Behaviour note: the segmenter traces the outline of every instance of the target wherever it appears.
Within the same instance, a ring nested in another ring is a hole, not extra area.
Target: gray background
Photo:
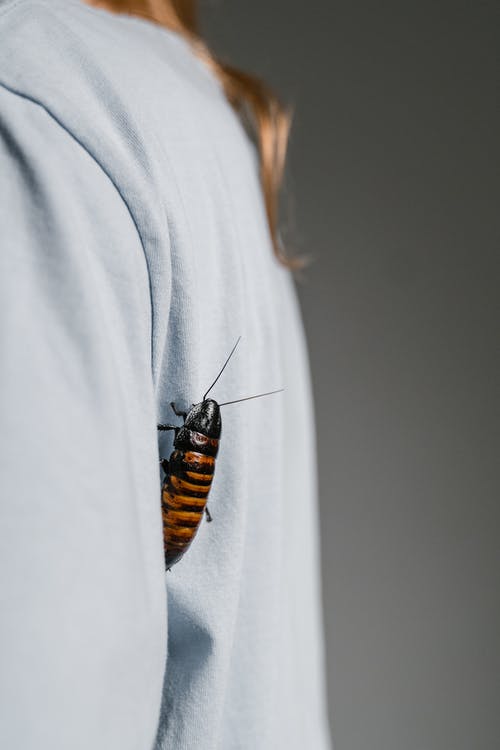
[[[498,432],[499,328],[498,280],[498,106],[494,89],[497,19],[492,2],[388,2],[384,3],[280,0],[204,2],[204,27],[214,49],[236,64],[262,75],[296,108],[287,182],[294,201],[294,227],[288,227],[288,240],[315,258],[299,287],[309,344],[316,401],[323,541],[323,579],[331,724],[336,750],[498,750],[500,746],[500,673]]]

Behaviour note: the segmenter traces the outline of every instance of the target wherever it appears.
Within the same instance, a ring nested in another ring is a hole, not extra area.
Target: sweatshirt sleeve
[[[108,176],[75,139],[39,105],[0,86],[0,626],[0,746],[5,748],[67,750],[133,750],[152,746],[159,710],[164,662],[166,619],[162,558],[156,418],[150,366],[151,331],[148,277],[141,242],[127,207]]]

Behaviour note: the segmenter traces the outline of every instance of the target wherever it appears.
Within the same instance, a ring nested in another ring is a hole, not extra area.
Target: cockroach
[[[282,391],[282,389],[222,403],[206,397],[218,381],[240,341],[239,337],[216,378],[204,395],[202,401],[192,405],[189,411],[178,410],[172,401],[170,405],[175,414],[183,418],[183,425],[158,424],[158,431],[174,430],[174,449],[169,459],[159,459],[165,474],[161,491],[165,567],[167,571],[182,558],[196,535],[204,513],[209,521],[213,520],[206,505],[212,484],[222,428],[220,410],[222,406],[273,394]]]

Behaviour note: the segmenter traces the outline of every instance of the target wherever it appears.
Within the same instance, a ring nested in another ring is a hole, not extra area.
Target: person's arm
[[[86,151],[41,107],[0,86],[0,746],[12,750],[135,750],[152,746],[160,704],[166,638],[155,405],[150,372],[150,304],[147,272],[140,239],[125,205],[109,179]]]

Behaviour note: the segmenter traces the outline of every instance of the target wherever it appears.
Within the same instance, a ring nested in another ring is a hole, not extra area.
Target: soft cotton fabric
[[[273,257],[260,187],[256,152],[216,81],[180,36],[145,20],[94,9],[77,0],[0,0],[0,598],[0,747],[17,750],[326,750],[329,746],[324,697],[313,412],[305,342],[292,277]],[[240,334],[240,346],[211,395],[220,402],[282,387],[284,393],[222,408],[222,439],[209,505],[214,522],[203,523],[187,555],[167,574],[163,562],[159,459],[172,451],[172,434],[157,435],[157,421],[181,423],[171,412],[170,401],[184,408],[200,400]]]

